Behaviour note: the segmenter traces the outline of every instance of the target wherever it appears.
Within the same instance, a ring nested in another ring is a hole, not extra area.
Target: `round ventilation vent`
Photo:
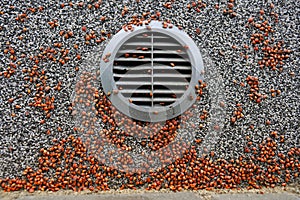
[[[101,79],[103,90],[117,109],[128,116],[137,120],[152,122],[162,121],[173,118],[181,114],[185,111],[193,104],[196,99],[195,86],[203,78],[200,73],[203,69],[203,61],[199,50],[197,46],[187,34],[175,27],[171,29],[165,29],[160,21],[153,21],[148,25],[134,27],[134,31],[128,31],[122,30],[113,37],[104,51],[101,62]]]

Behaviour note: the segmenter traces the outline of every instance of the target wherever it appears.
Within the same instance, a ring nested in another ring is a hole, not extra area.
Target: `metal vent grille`
[[[101,80],[104,91],[108,96],[114,106],[120,111],[132,118],[143,121],[154,122],[166,120],[180,115],[194,103],[196,96],[194,88],[198,81],[203,79],[200,73],[203,69],[203,63],[199,49],[188,35],[175,27],[172,29],[163,29],[161,22],[154,21],[148,26],[143,26],[135,27],[135,31],[129,32],[122,30],[114,36],[107,46],[104,51],[100,69],[101,75]]]
[[[120,93],[132,103],[139,106],[145,106],[150,107],[171,105],[184,94],[188,87],[191,79],[192,70],[188,55],[185,48],[176,40],[165,34],[157,32],[152,32],[148,33],[142,33],[131,38],[121,46],[114,61],[113,70],[113,76]]]

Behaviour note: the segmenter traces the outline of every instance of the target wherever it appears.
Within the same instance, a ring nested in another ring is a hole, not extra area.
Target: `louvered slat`
[[[174,74],[168,73],[162,73],[158,74],[154,74],[154,77],[158,77],[173,78],[190,78],[191,76],[190,74],[186,74],[172,73]]]
[[[152,66],[129,66],[131,67],[125,66],[114,66],[114,69],[121,70],[150,70],[152,69]],[[169,66],[153,66],[153,69],[156,70],[190,70],[190,67],[188,66],[173,66],[175,67]]]
[[[165,51],[159,50],[155,50],[151,51],[151,49],[146,50],[136,49],[124,49],[119,51],[118,50],[118,54],[124,54],[128,53],[135,54],[151,54],[153,52],[155,54],[174,54],[183,55],[187,55],[186,53],[182,51],[170,50],[163,50]]]
[[[149,88],[148,90],[144,89],[140,89],[136,88],[138,89],[123,89],[119,91],[122,93],[130,94],[137,93],[150,94],[151,90]]]
[[[178,47],[182,46],[179,44],[169,42],[157,42],[153,44],[153,46],[158,47],[166,47],[170,46],[175,47],[173,46]],[[152,44],[147,42],[127,42],[129,43],[125,43],[124,46],[134,46],[141,47],[148,46],[152,46]]]
[[[189,62],[189,61],[183,58],[173,58],[161,57],[159,58],[155,58],[153,59],[155,63],[156,62],[174,62],[172,63],[179,62]]]
[[[184,90],[157,90],[159,89],[155,90],[152,92],[155,94],[182,94],[186,91]]]
[[[123,78],[151,78],[151,74],[115,74],[114,76],[116,77]]]
[[[158,85],[175,86],[187,86],[190,84],[187,82],[172,82],[168,81],[164,82],[160,81],[157,81],[152,84],[154,85]],[[143,81],[119,81],[115,83],[118,85],[142,85],[140,86],[145,85],[151,85],[151,82]]]
[[[128,62],[137,62],[135,61],[142,62],[150,62],[151,60],[151,58],[125,58],[119,57],[121,58],[116,58],[115,61]]]

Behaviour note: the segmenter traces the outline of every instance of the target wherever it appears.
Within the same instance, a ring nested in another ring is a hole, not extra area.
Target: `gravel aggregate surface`
[[[202,97],[190,111],[194,116],[188,119],[181,118],[185,125],[178,128],[176,140],[195,146],[198,156],[209,157],[212,161],[237,159],[241,157],[255,164],[260,163],[261,169],[267,171],[273,165],[250,157],[259,155],[254,152],[266,141],[271,140],[276,142],[275,158],[281,167],[281,154],[288,155],[292,147],[293,159],[286,162],[297,165],[286,169],[291,174],[286,184],[299,184],[300,134],[299,118],[300,114],[299,99],[300,78],[299,73],[299,57],[300,0],[282,1],[245,1],[237,0],[231,5],[229,0],[198,1],[200,11],[191,5],[193,1],[184,0],[166,1],[139,0],[109,1],[72,1],[72,5],[67,1],[42,0],[38,1],[12,1],[0,0],[0,118],[0,179],[12,179],[24,177],[24,171],[28,166],[34,170],[40,169],[38,160],[42,153],[42,149],[48,149],[72,135],[85,141],[93,140],[93,136],[87,135],[76,129],[84,126],[82,112],[90,113],[96,105],[86,106],[85,102],[72,107],[80,111],[75,114],[70,107],[77,100],[76,84],[90,76],[97,77],[89,82],[96,88],[100,96],[105,96],[102,89],[99,71],[102,53],[109,40],[125,25],[146,13],[157,16],[162,20],[167,20],[187,33],[197,44],[202,54],[205,66],[204,76],[207,87],[203,89]],[[258,62],[269,56],[262,48],[267,37],[270,45],[287,57],[273,67],[263,66]],[[150,154],[151,148],[143,147],[144,138],[127,135],[123,143],[131,148],[132,155],[137,155],[144,151]],[[274,31],[269,31],[264,40],[252,45],[254,34],[266,34],[252,23],[262,23],[268,20],[268,25]],[[114,126],[105,122],[101,115],[97,114],[88,117],[97,119],[94,129],[103,134]],[[109,177],[107,182],[110,189],[117,189],[131,181],[127,178]],[[106,158],[111,147],[108,142],[100,156],[93,145],[87,145],[87,152],[93,154],[99,160]],[[283,169],[282,173],[277,173],[278,181],[275,185],[282,185],[285,181],[287,172]],[[169,165],[155,160],[153,167],[160,172]],[[42,105],[36,103],[41,90],[43,92]],[[108,164],[113,165],[121,154],[116,154]],[[199,116],[203,114],[203,109],[209,114],[203,121]],[[242,182],[238,187],[248,187],[250,183]],[[135,166],[142,167],[138,163],[141,158],[137,156]],[[175,153],[171,159],[173,163],[179,154]],[[140,178],[145,181],[149,171]],[[251,152],[245,154],[245,148],[249,148]],[[148,187],[142,184],[136,188]],[[262,186],[272,186],[268,182]],[[31,71],[39,73],[30,75]],[[186,8],[190,3],[192,8]],[[280,47],[275,46],[279,41]],[[167,5],[172,5],[168,10]],[[184,151],[179,153],[180,157]]]

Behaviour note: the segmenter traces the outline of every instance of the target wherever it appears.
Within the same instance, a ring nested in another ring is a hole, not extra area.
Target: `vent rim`
[[[148,25],[138,26],[134,26],[134,31],[130,31],[120,30],[109,42],[103,53],[103,57],[109,54],[108,62],[101,58],[100,69],[101,81],[103,89],[106,95],[110,93],[108,97],[114,106],[122,113],[134,119],[149,122],[155,122],[164,121],[179,116],[190,107],[195,102],[196,98],[195,86],[197,85],[199,80],[204,80],[201,71],[204,70],[202,57],[199,49],[192,39],[183,31],[175,27],[171,29],[164,29],[161,22],[153,21]],[[191,72],[190,82],[187,82],[188,86],[180,98],[176,98],[174,102],[168,106],[146,107],[137,105],[129,102],[129,99],[124,97],[120,92],[116,93],[112,92],[119,89],[114,79],[114,71],[113,73],[115,59],[121,48],[128,40],[135,37],[140,34],[147,33],[153,33],[155,32],[164,34],[180,43],[182,47],[187,46],[186,53],[189,59]],[[150,31],[148,27],[152,27]]]

